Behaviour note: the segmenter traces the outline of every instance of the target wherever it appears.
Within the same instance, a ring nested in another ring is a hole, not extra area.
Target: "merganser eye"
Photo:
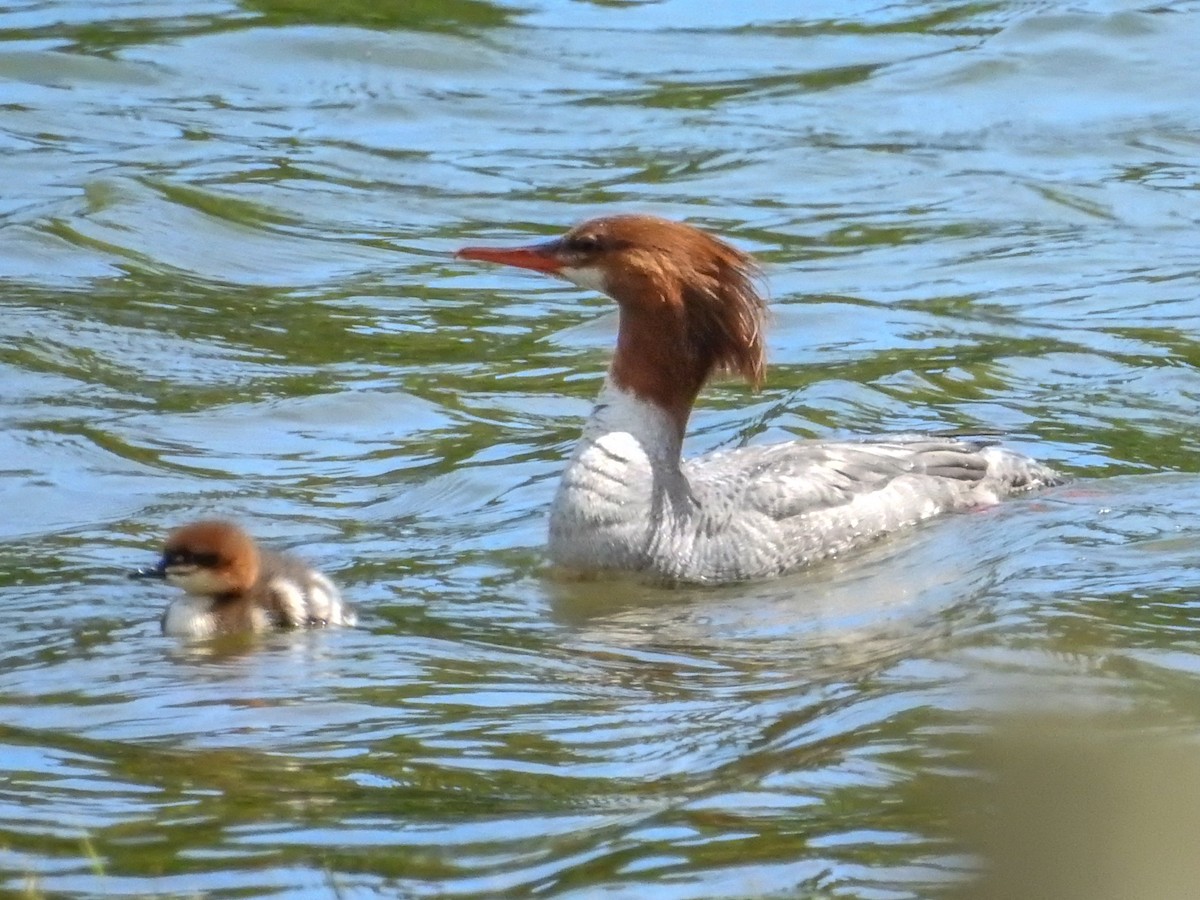
[[[585,253],[597,252],[601,247],[601,241],[595,234],[581,234],[570,237],[566,242],[566,248],[574,252]]]

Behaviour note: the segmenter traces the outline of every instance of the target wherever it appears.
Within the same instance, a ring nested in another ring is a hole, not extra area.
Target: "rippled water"
[[[1200,206],[1200,6],[1194,3],[815,3],[353,2],[130,2],[0,4],[0,469],[4,645],[0,650],[0,885],[35,895],[729,897],[784,895],[900,900],[953,894],[978,865],[959,790],[981,776],[972,755],[997,709],[1027,697],[1040,709],[1117,716],[1116,732],[1194,737],[1200,722],[1200,441]],[[541,558],[548,498],[604,369],[615,321],[608,301],[559,284],[450,258],[461,244],[552,234],[591,213],[642,209],[703,224],[760,255],[769,268],[774,307],[767,388],[713,385],[693,422],[692,451],[752,441],[920,428],[987,427],[1077,476],[1068,488],[934,524],[850,559],[774,582],[706,591],[556,580]],[[295,548],[335,576],[361,609],[362,628],[188,647],[157,633],[165,593],[125,581],[175,523],[205,514],[236,515],[270,543]],[[1131,897],[1105,878],[1080,897]]]

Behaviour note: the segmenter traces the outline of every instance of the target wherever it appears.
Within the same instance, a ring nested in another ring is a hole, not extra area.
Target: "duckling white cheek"
[[[198,595],[211,595],[225,592],[228,588],[224,580],[211,570],[192,567],[168,568],[165,579],[170,583],[181,588],[189,594]]]
[[[602,293],[607,293],[603,271],[597,267],[564,267],[557,272],[561,277],[584,289],[592,290]]]

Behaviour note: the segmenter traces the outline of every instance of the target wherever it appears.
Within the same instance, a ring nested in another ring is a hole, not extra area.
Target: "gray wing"
[[[343,601],[337,588],[329,578],[311,568],[303,561],[289,554],[264,551],[264,572],[269,577],[268,585],[278,623],[287,627],[301,627],[356,624],[357,617],[353,610]]]
[[[873,440],[834,443],[798,441],[759,447],[748,447],[700,458],[686,471],[693,483],[723,484],[737,491],[739,499],[729,498],[731,505],[754,509],[778,521],[843,506],[884,490],[906,476],[908,481],[927,479],[931,494],[967,493],[988,475],[989,461],[982,451],[988,443],[917,435],[902,435]],[[705,498],[697,498],[703,506]]]
[[[262,550],[262,570],[260,577],[270,601],[270,612],[277,627],[302,628],[310,624],[311,615],[308,583],[308,568],[303,562],[287,553]]]

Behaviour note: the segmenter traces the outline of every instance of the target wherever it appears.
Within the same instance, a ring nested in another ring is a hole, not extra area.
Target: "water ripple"
[[[1015,706],[1059,721],[1094,715],[1128,740],[1195,738],[1198,565],[1196,162],[1200,117],[1190,56],[1200,12],[1191,2],[1135,10],[1089,1],[1063,12],[1028,3],[880,4],[504,3],[197,3],[13,4],[0,8],[0,139],[9,173],[0,207],[3,558],[0,573],[11,624],[0,658],[0,884],[34,894],[378,894],[406,896],[735,897],[769,894],[907,900],[969,891],[978,862],[965,791],[1014,774],[986,754],[1010,736],[1017,761],[1036,751],[1004,717]],[[688,452],[789,438],[924,429],[990,429],[1077,477],[1057,491],[934,523],[850,558],[768,583],[702,590],[566,580],[547,569],[540,549],[557,474],[599,384],[616,325],[611,303],[562,285],[452,259],[463,243],[543,238],[588,214],[642,208],[713,228],[764,259],[772,296],[769,380],[759,395],[729,382],[711,386],[694,418]],[[207,514],[241,517],[269,544],[292,548],[331,573],[361,610],[359,629],[180,645],[158,634],[164,591],[125,579],[181,520]],[[1165,802],[1164,831],[1193,831]]]

